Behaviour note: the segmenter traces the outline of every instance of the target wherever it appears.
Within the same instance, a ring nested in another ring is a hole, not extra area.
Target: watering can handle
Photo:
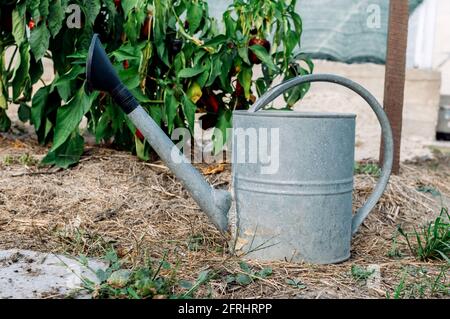
[[[313,82],[326,82],[338,84],[348,88],[360,95],[371,107],[375,113],[381,125],[384,149],[384,156],[382,166],[382,171],[378,183],[375,188],[374,191],[368,199],[364,206],[360,208],[354,216],[352,222],[352,234],[356,233],[359,227],[374,207],[382,195],[388,183],[392,168],[393,160],[393,139],[391,127],[388,119],[382,107],[376,99],[370,92],[360,85],[346,78],[329,74],[315,74],[296,77],[278,85],[264,94],[261,98],[258,99],[248,112],[255,112],[262,108],[271,102],[276,98],[290,89],[301,84]]]

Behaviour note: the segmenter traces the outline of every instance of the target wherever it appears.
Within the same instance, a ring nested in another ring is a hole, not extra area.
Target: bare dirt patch
[[[387,292],[391,297],[404,281],[399,297],[448,297],[445,291],[428,289],[439,274],[445,271],[441,284],[448,286],[449,280],[445,262],[421,262],[412,257],[406,246],[398,236],[397,229],[399,224],[407,229],[435,218],[443,201],[450,197],[450,156],[441,154],[432,160],[404,163],[401,175],[392,177],[388,190],[353,241],[351,260],[340,264],[323,266],[282,262],[270,263],[248,262],[255,269],[269,267],[274,271],[271,276],[247,285],[228,284],[224,278],[228,275],[240,273],[239,258],[228,255],[228,240],[217,232],[180,184],[162,163],[145,163],[126,153],[95,147],[88,148],[80,163],[72,169],[64,170],[39,166],[36,161],[20,159],[25,153],[39,161],[47,150],[25,139],[2,135],[0,139],[0,249],[18,248],[49,252],[100,257],[112,246],[131,266],[140,264],[147,258],[159,259],[166,255],[171,264],[179,264],[178,275],[180,279],[195,280],[202,270],[212,269],[220,275],[204,287],[203,295],[221,298],[247,297],[252,298],[268,297],[273,298],[385,298]],[[357,175],[355,179],[354,206],[359,208],[375,186],[376,177],[368,175]],[[228,188],[230,181],[230,167],[226,165],[218,169],[199,166],[209,173],[206,178],[217,187]],[[379,267],[379,281],[372,285],[352,274],[352,265],[365,269],[372,264]]]

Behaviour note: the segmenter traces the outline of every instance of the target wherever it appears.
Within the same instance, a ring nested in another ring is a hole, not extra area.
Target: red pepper
[[[145,138],[141,132],[139,132],[141,131],[137,129],[135,133],[135,136],[140,140],[143,142],[145,139]]]
[[[35,23],[33,19],[30,19],[29,23],[28,24],[29,29],[32,30],[34,29],[35,25]]]
[[[219,112],[220,104],[218,99],[214,94],[213,92],[209,91],[208,92],[208,93],[203,94],[200,100],[198,105],[202,107],[209,113],[217,113]]]
[[[248,46],[259,45],[263,47],[268,51],[266,52],[270,52],[271,47],[270,42],[265,39],[262,39],[254,37],[255,38],[250,39]],[[261,64],[262,61],[258,58],[254,52],[249,49],[249,59],[251,63],[256,64]]]
[[[207,101],[207,106],[206,104],[207,109],[209,112],[218,113],[219,109],[219,103],[217,99],[214,95],[212,95],[212,94],[208,96]]]
[[[239,97],[244,96],[245,92],[244,93],[244,89],[239,81],[237,81],[236,86],[235,93],[237,97]]]
[[[151,26],[151,20],[152,15],[150,14],[148,14],[144,22],[144,23],[141,28],[140,33],[141,39],[148,39],[149,33]]]
[[[123,65],[124,69],[128,69],[129,68],[129,64],[128,60],[124,60],[123,63]]]

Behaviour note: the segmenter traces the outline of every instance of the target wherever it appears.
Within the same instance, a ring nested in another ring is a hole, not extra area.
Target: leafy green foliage
[[[442,194],[437,189],[431,186],[423,185],[420,186],[416,189],[420,192],[430,194],[433,196],[439,196]]]
[[[374,274],[375,270],[369,270],[364,267],[363,267],[356,265],[352,265],[351,270],[351,274],[353,278],[357,281],[361,281],[365,282],[370,276]]]
[[[291,286],[298,289],[306,289],[307,287],[301,280],[297,279],[293,278],[295,279],[288,278],[287,280],[286,278],[286,283]]]
[[[355,165],[354,170],[355,174],[363,174],[370,175],[375,177],[379,177],[381,175],[381,171],[380,167],[376,164],[370,163],[360,163],[356,162]]]
[[[79,124],[86,116],[90,133],[95,136],[97,142],[112,142],[116,147],[134,152],[142,159],[148,159],[150,148],[146,141],[140,141],[133,126],[108,95],[102,94],[89,95],[84,89],[87,51],[93,33],[98,33],[121,79],[143,106],[168,135],[177,127],[187,127],[193,132],[196,112],[208,113],[215,127],[214,150],[218,154],[229,139],[226,131],[231,125],[231,113],[237,109],[246,109],[271,86],[276,77],[287,79],[312,72],[314,67],[310,59],[299,51],[302,28],[301,18],[295,11],[295,1],[281,0],[237,0],[224,12],[222,20],[223,28],[209,14],[208,3],[204,0],[145,0],[141,1],[79,0],[29,0],[20,2],[12,1],[2,7],[0,41],[0,131],[9,130],[10,122],[4,109],[12,102],[22,105],[20,118],[34,125],[40,144],[53,143],[44,163],[67,167],[77,162],[82,154],[84,143],[79,131]],[[55,79],[34,93],[33,86],[42,77],[44,56],[53,60]],[[309,84],[292,89],[285,94],[286,106],[291,107],[307,93]],[[73,16],[68,7],[72,2],[81,6],[81,25],[75,29],[65,21]],[[2,53],[9,47],[15,47],[15,63],[6,63]],[[254,68],[260,64],[262,76],[257,78]],[[12,97],[9,93],[12,86]]]
[[[424,267],[407,266],[402,269],[398,284],[394,288],[392,292],[386,292],[386,299],[398,299],[437,298],[448,297],[450,294],[450,287],[448,283],[448,276],[449,264],[437,268],[439,269],[432,271]]]
[[[433,221],[423,226],[418,230],[414,229],[413,234],[407,234],[400,226],[398,229],[399,233],[403,236],[412,254],[416,256],[421,260],[425,261],[434,259],[443,260],[450,264],[450,216],[447,208],[442,208],[440,215]],[[411,236],[415,239],[415,243],[412,241]]]
[[[245,286],[249,285],[255,281],[259,280],[264,279],[272,275],[272,269],[268,267],[262,269],[258,271],[255,270],[249,265],[245,262],[241,261],[239,264],[241,271],[240,273],[233,275],[227,275],[226,280],[227,284],[236,284],[241,286]]]
[[[38,164],[38,160],[31,155],[27,153],[23,153],[25,154],[13,156],[11,155],[6,155],[3,159],[3,164],[7,166],[9,165],[18,164],[26,166],[34,166]]]
[[[104,258],[110,263],[105,270],[101,269],[97,270],[96,274],[99,284],[97,284],[86,278],[82,278],[83,288],[90,293],[95,298],[130,299],[168,299],[193,298],[200,287],[205,284],[212,278],[213,274],[208,270],[201,271],[194,282],[177,279],[177,267],[171,264],[164,258],[158,261],[149,260],[142,266],[131,269],[127,269],[114,250],[109,250]],[[87,260],[81,256],[80,261],[87,266]]]

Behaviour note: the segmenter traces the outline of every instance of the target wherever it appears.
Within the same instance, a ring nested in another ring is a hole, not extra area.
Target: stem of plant
[[[184,29],[184,25],[183,25],[181,20],[180,19],[177,15],[174,7],[172,7],[172,10],[175,17],[180,28],[179,31],[182,36],[191,41],[196,45],[199,46],[203,46],[204,42],[186,33]]]

